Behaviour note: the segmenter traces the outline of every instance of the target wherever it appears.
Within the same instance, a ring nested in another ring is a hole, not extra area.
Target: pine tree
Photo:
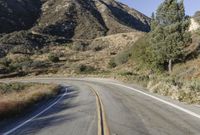
[[[157,26],[153,28],[151,33],[150,34],[150,44],[149,48],[151,55],[151,64],[155,67],[166,67],[167,64],[168,66],[168,71],[171,72],[172,70],[172,66],[175,61],[183,60],[185,52],[184,53],[185,48],[191,40],[191,38],[190,33],[187,32],[189,25],[189,19],[188,21],[185,15],[185,12],[183,0],[179,2],[176,0],[165,0],[159,7],[156,13],[156,16],[154,21],[153,19],[154,24],[156,22]]]

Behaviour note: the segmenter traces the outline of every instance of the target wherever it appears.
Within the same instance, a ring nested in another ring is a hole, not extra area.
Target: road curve
[[[200,111],[200,107],[195,105],[188,105],[183,103],[179,103],[168,98],[152,94],[136,86],[128,86],[116,81],[105,79],[98,79],[90,78],[82,79],[50,78],[38,78],[36,79],[28,79],[18,80],[16,81],[32,82],[57,83],[66,87],[67,93],[63,93],[54,99],[49,100],[48,102],[40,103],[34,107],[25,114],[17,118],[4,121],[0,121],[0,135],[68,135],[200,135]]]

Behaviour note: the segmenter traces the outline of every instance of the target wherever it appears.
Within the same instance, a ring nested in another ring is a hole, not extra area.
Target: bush
[[[109,62],[108,64],[109,68],[115,68],[117,65],[115,62],[114,58],[112,58]]]
[[[13,62],[16,63],[28,62],[32,62],[31,58],[29,56],[25,55],[23,56],[19,56],[14,59]]]
[[[131,55],[129,52],[130,51],[125,51],[123,52],[118,54],[114,59],[114,60],[116,64],[117,65],[121,65],[126,63],[126,61],[127,63]]]
[[[55,54],[49,54],[48,59],[50,60],[48,61],[55,62],[59,62],[59,57]]]
[[[48,84],[28,83],[11,83],[7,84],[0,84],[0,93],[1,95],[2,89],[6,90],[5,93],[2,93],[3,94],[7,95],[0,98],[0,119],[3,120],[9,118],[10,118],[23,114],[28,109],[36,104],[40,101],[49,99],[53,97],[59,93],[61,87],[53,84]]]
[[[200,81],[198,80],[192,80],[188,85],[189,89],[193,91],[197,91],[200,92]]]
[[[47,62],[43,61],[35,61],[31,63],[31,67],[34,68],[45,68],[49,66]]]
[[[122,72],[118,75],[125,76],[131,76],[136,75],[132,72],[128,71],[124,72]]]
[[[29,47],[31,46],[18,45],[14,47],[10,50],[11,53],[16,54],[29,54],[33,52],[33,48]]]
[[[16,71],[29,69],[30,68],[32,63],[33,63],[33,60],[28,57],[22,56],[24,57],[19,57],[15,58],[9,66],[9,71],[11,72],[15,71],[14,72]]]
[[[80,42],[74,42],[72,46],[72,50],[79,51],[86,51],[88,46],[88,43]]]
[[[95,68],[87,65],[81,64],[82,65],[78,65],[75,67],[75,71],[78,73],[89,73],[95,71]]]
[[[1,64],[6,67],[7,67],[11,64],[11,60],[7,58],[3,58],[1,59],[0,60],[0,64]]]
[[[31,84],[28,85],[24,83],[7,83],[9,84],[5,83],[1,83],[0,86],[0,93],[5,94],[6,93],[10,93],[15,91],[16,92],[22,91],[23,90]]]
[[[128,52],[130,51],[125,51],[123,52],[118,54],[116,57],[112,58],[108,64],[109,67],[111,68],[115,68],[117,66],[127,63],[131,55],[132,54]]]
[[[95,45],[93,45],[92,44],[91,49],[96,52],[99,51],[103,50],[105,47],[105,46],[97,44]]]

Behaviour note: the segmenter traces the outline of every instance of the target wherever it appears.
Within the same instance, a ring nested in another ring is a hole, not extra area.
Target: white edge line
[[[59,97],[59,99],[58,99],[52,104],[42,111],[36,115],[30,118],[24,122],[12,129],[2,134],[4,135],[8,135],[14,132],[28,123],[32,121],[36,118],[38,117],[50,109],[54,106],[65,96],[66,96],[67,92],[68,89],[66,87],[65,93],[61,95],[63,96]]]
[[[200,119],[200,115],[189,110],[183,108],[170,102],[164,100],[152,95],[146,93],[134,88],[120,84],[112,83],[108,83],[111,84],[119,86],[130,89],[134,91],[149,97],[161,102],[168,105],[181,111],[186,113],[199,119]]]
[[[153,99],[163,103],[172,107],[183,112],[199,119],[200,119],[200,115],[189,110],[174,104],[170,102],[164,100],[155,96],[148,94],[140,90],[124,85],[112,82],[104,82],[104,80],[103,83],[111,84],[119,86],[126,88],[127,88],[134,91],[149,97]],[[75,79],[71,78],[70,80],[71,80],[86,81],[83,79]],[[101,82],[103,81],[97,81],[97,82]],[[96,81],[92,81],[92,82],[96,82]],[[61,78],[56,78],[59,79]],[[43,79],[42,77],[41,79]]]
[[[111,84],[119,86],[130,89],[134,91],[149,97],[153,99],[168,105],[176,109],[186,113],[187,114],[188,114],[199,119],[200,119],[200,115],[184,108],[174,104],[170,102],[164,100],[152,95],[146,93],[134,88],[120,84],[115,83],[111,82],[104,82],[103,80],[104,83]],[[68,79],[70,80],[85,81],[84,79],[80,79],[70,78],[72,79]],[[34,78],[36,79],[40,79],[38,80],[43,79],[52,79],[50,78]],[[66,79],[64,78],[53,78],[56,79]],[[98,82],[103,82],[101,81],[97,81]],[[92,82],[96,82],[96,81],[92,81]],[[66,80],[68,80],[67,78]]]

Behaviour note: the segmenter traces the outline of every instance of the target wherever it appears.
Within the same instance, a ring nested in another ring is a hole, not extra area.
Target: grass
[[[147,88],[150,92],[159,94],[160,95],[167,96],[171,97],[171,98],[182,102],[186,102],[192,104],[200,104],[200,80],[196,79],[191,80],[187,80],[181,79],[176,76],[165,75],[163,74],[158,75],[158,74],[153,77],[149,76],[146,74],[140,72],[136,73],[132,72],[120,72],[117,77],[126,82],[139,84],[140,85]]]
[[[14,117],[22,113],[23,113],[29,108],[40,101],[49,99],[49,98],[53,97],[59,93],[60,87],[57,85],[52,84],[48,84],[28,83],[10,83],[6,84],[2,83],[0,85],[0,118],[3,119]]]

